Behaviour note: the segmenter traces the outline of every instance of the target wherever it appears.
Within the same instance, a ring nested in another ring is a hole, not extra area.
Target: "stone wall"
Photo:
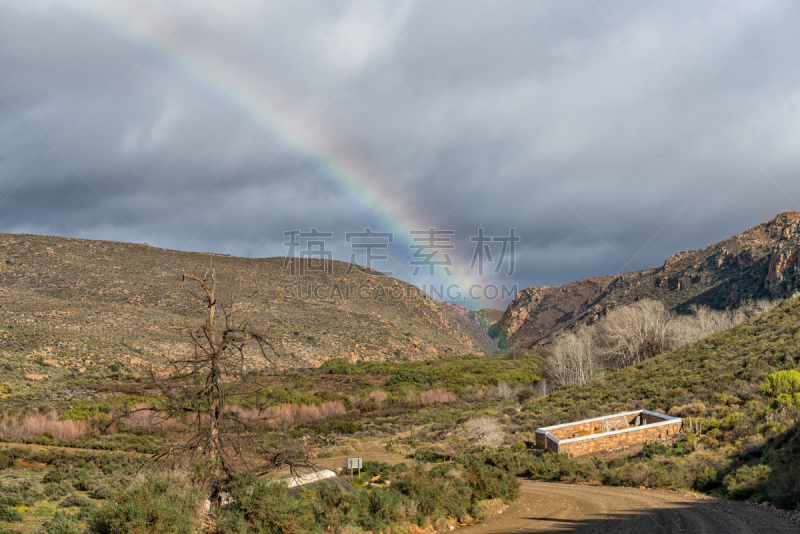
[[[621,431],[595,437],[559,443],[556,447],[558,453],[567,453],[577,456],[599,451],[624,449],[633,445],[656,441],[666,440],[669,436],[673,436],[682,432],[682,419],[666,424],[653,427],[647,426],[635,427],[625,431]]]
[[[649,413],[643,411],[641,415],[642,417],[642,424],[651,424],[660,422],[664,420],[664,417]]]
[[[636,444],[668,439],[683,431],[683,423],[682,419],[646,411],[626,412],[605,417],[537,429],[536,434],[536,446],[547,451],[559,453],[568,453],[576,456],[599,451],[624,449]]]
[[[633,425],[638,414],[633,415],[613,416],[597,421],[590,421],[550,430],[551,434],[560,440],[565,439],[569,439],[589,434],[594,434],[627,428]],[[657,422],[662,419],[658,419],[651,422]]]

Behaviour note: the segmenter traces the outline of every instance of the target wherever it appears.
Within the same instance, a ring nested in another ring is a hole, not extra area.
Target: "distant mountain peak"
[[[495,328],[506,345],[531,346],[543,342],[554,333],[578,323],[590,323],[602,317],[608,309],[646,298],[661,300],[668,308],[681,312],[686,312],[693,303],[717,309],[735,307],[748,300],[762,298],[784,298],[800,290],[800,212],[787,211],[742,233],[700,250],[681,251],[667,258],[662,266],[613,276],[604,276],[580,280],[558,287],[530,287],[522,290],[509,306]]]

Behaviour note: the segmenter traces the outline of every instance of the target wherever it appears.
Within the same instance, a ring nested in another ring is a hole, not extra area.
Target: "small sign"
[[[348,458],[347,463],[347,469],[349,469],[351,477],[353,476],[353,471],[357,468],[359,476],[362,466],[362,458]]]
[[[347,469],[361,469],[362,467],[362,458],[348,458],[347,463]]]

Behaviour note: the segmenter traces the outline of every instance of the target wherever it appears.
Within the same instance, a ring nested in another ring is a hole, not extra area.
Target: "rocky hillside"
[[[473,324],[479,327],[481,330],[486,331],[494,324],[502,318],[504,311],[499,309],[489,308],[484,308],[476,310],[472,310],[457,303],[445,302],[444,304],[449,307],[456,314]]]
[[[254,327],[271,335],[278,346],[283,367],[316,366],[332,356],[361,360],[427,359],[443,355],[480,353],[497,348],[484,330],[449,307],[424,295],[410,285],[371,270],[357,268],[346,275],[347,264],[334,261],[332,272],[310,271],[303,275],[283,269],[283,258],[251,259],[159,249],[144,245],[38,236],[0,234],[0,358],[28,362],[23,367],[11,366],[35,377],[59,368],[80,374],[131,370],[163,355],[180,350],[186,338],[184,327],[198,322],[195,310],[181,289],[182,272],[203,271],[213,264],[223,296],[232,296],[245,304],[253,301],[247,296],[258,290],[261,307],[252,320]]]
[[[492,327],[491,333],[506,345],[528,347],[541,342],[555,332],[579,322],[591,323],[606,313],[608,309],[642,299],[658,299],[677,312],[686,312],[693,303],[717,309],[734,307],[750,299],[788,297],[800,288],[800,213],[788,211],[743,233],[701,250],[680,252],[667,259],[662,267],[627,273],[623,275],[584,279],[560,287],[531,287],[521,291],[516,300],[511,303],[500,321]]]

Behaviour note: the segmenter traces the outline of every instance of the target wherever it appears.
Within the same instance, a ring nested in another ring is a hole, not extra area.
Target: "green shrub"
[[[766,379],[762,391],[766,394],[772,397],[777,397],[780,393],[790,394],[800,390],[800,373],[796,370],[782,370],[768,374]]]
[[[184,491],[174,488],[170,476],[154,475],[142,484],[116,496],[113,503],[110,499],[97,512],[90,525],[90,532],[101,534],[115,534],[119,533],[136,534],[189,534],[195,531],[195,519],[194,512],[200,496],[195,488]]]
[[[400,493],[418,504],[415,513],[409,519],[421,526],[425,524],[426,520],[434,517],[441,513],[451,517],[464,517],[469,510],[473,499],[471,490],[461,472],[449,464],[438,465],[428,471],[421,465],[417,464],[413,468],[397,478],[392,485],[392,490]]]
[[[519,403],[523,404],[532,398],[535,397],[535,393],[529,388],[525,388],[518,392],[516,396]]]
[[[763,489],[768,479],[772,473],[772,469],[766,465],[758,465],[754,466],[744,465],[726,476],[723,480],[729,494],[736,498],[747,498],[752,496]]]
[[[450,458],[439,453],[428,449],[417,449],[414,454],[414,459],[418,461],[425,462],[438,462],[443,461],[451,459]]]
[[[300,534],[319,531],[315,523],[314,510],[307,500],[295,500],[288,495],[286,484],[275,481],[260,479],[251,474],[245,474],[235,477],[229,488],[234,503],[230,507],[221,511],[221,516],[218,523],[219,531],[224,534]]]
[[[318,372],[326,374],[342,374],[344,375],[355,374],[356,366],[346,358],[331,358],[317,368]]]
[[[81,534],[82,530],[78,519],[72,516],[63,512],[56,512],[56,513],[53,519],[44,523],[41,528],[37,531],[37,534]]]
[[[0,470],[5,469],[11,468],[15,465],[16,461],[15,459],[6,454],[0,453]]]
[[[534,458],[524,464],[524,470],[521,474],[528,477],[545,480],[560,480],[566,478],[573,477],[577,474],[582,474],[586,466],[567,456],[560,454],[546,453]]]
[[[643,456],[647,458],[651,458],[657,455],[666,455],[670,448],[666,445],[660,442],[653,441],[655,442],[646,443],[643,447],[641,452]]]
[[[520,484],[514,474],[508,471],[479,462],[475,462],[467,466],[467,479],[469,484],[472,489],[472,501],[488,499],[501,498],[507,502],[511,502],[519,498]]]
[[[4,504],[0,504],[0,521],[9,522],[19,522],[23,520],[22,514],[17,510],[9,506]]]
[[[324,425],[325,429],[328,433],[341,434],[353,434],[362,430],[363,430],[363,426],[359,423],[347,421],[343,421],[334,419],[334,420],[329,421]]]
[[[425,376],[414,369],[400,368],[394,372],[389,380],[385,383],[385,387],[389,387],[403,385],[415,385],[419,386],[428,384],[428,380]]]
[[[695,487],[700,490],[705,490],[718,485],[717,480],[718,475],[717,470],[713,467],[705,467],[702,472],[697,475],[695,483]]]
[[[20,458],[24,458],[28,452],[27,450],[21,447],[12,447],[8,448],[4,448],[3,453],[13,459],[16,460]]]
[[[105,416],[112,411],[113,407],[105,405],[84,403],[80,403],[75,406],[63,414],[59,419],[62,420],[66,420],[85,421],[93,419],[98,419]]]
[[[43,485],[43,491],[45,495],[49,498],[57,497],[61,497],[69,494],[75,490],[75,489],[69,481],[64,480],[60,482],[51,482]]]
[[[392,465],[384,462],[364,460],[362,468],[362,477],[371,479],[375,476],[379,475],[383,478],[388,478],[406,472],[410,469],[408,465],[402,462]]]
[[[388,531],[406,520],[405,508],[401,497],[398,493],[377,487],[359,493],[353,507],[352,519],[355,524],[362,528],[373,532]],[[291,534],[288,530],[286,534]],[[282,531],[274,531],[277,533]]]
[[[3,492],[0,492],[0,506],[10,507],[19,506],[33,506],[39,500],[43,499],[43,494],[31,480],[25,479],[6,483],[2,488]]]
[[[66,508],[71,507],[89,508],[92,509],[98,505],[93,501],[83,496],[75,494],[71,494],[63,500],[58,506]]]
[[[791,406],[796,407],[800,407],[800,393],[779,393],[772,402],[770,406],[773,409],[778,409],[782,407],[787,407]]]
[[[315,523],[325,532],[340,532],[350,523],[352,511],[355,505],[356,496],[347,492],[339,485],[328,481],[323,481],[312,490],[302,490],[301,497],[303,503],[312,511]]]

